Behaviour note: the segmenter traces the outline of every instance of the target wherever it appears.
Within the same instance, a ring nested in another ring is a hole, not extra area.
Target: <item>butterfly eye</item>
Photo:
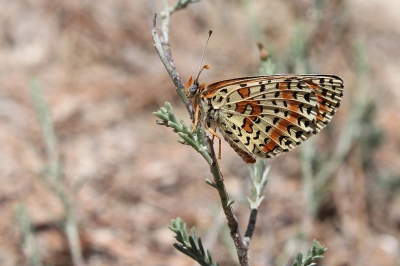
[[[195,83],[194,83],[188,88],[189,96],[188,94],[189,98],[190,98],[197,94],[199,90],[199,85]]]

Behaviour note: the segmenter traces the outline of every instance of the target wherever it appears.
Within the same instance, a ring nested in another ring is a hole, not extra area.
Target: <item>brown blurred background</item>
[[[204,179],[211,178],[206,162],[192,149],[177,142],[178,136],[169,128],[158,126],[152,113],[170,101],[177,116],[190,123],[190,119],[153,47],[151,32],[153,15],[162,11],[162,0],[65,1],[0,1],[0,214],[0,265],[73,265],[64,228],[67,220],[78,228],[84,265],[197,265],[172,247],[175,240],[166,225],[179,216],[202,237],[204,246],[212,251],[220,265],[235,265],[236,257],[216,191],[204,183]],[[170,27],[170,44],[178,71],[184,81],[196,74],[208,29],[214,30],[203,62],[212,66],[201,75],[201,82],[209,83],[229,78],[259,74],[260,62],[256,43],[261,41],[268,50],[278,73],[322,73],[340,75],[346,84],[344,100],[331,125],[303,147],[267,162],[272,167],[250,252],[251,265],[289,265],[298,251],[304,252],[314,237],[330,249],[318,265],[400,265],[400,235],[400,91],[397,80],[400,72],[400,2],[391,0],[371,1],[309,0],[289,1],[269,0],[239,1],[199,1],[172,15]],[[233,206],[244,234],[249,212],[246,197],[250,192],[247,166],[225,142],[223,146],[222,169],[230,196],[237,201]],[[44,113],[35,109],[34,98],[41,91],[50,111],[52,122],[37,119]],[[53,122],[58,141],[49,154],[51,135],[42,133],[43,123],[51,128]],[[49,165],[61,161],[61,181],[55,181]],[[326,179],[321,187],[315,187],[316,180],[306,179],[312,174]],[[341,158],[331,157],[339,148]],[[311,153],[313,159],[309,162],[306,155]],[[327,173],[328,163],[333,170]]]

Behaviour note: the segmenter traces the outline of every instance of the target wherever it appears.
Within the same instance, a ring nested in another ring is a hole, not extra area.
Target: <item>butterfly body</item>
[[[343,93],[343,82],[339,77],[331,75],[271,75],[265,76],[245,77],[221,81],[207,85],[199,85],[197,81],[190,79],[186,87],[186,95],[194,100],[197,120],[201,121],[204,127],[219,138],[216,132],[217,128],[224,138],[246,163],[255,163],[256,157],[271,158],[288,151],[292,149],[313,135],[317,133],[329,123],[340,104]]]

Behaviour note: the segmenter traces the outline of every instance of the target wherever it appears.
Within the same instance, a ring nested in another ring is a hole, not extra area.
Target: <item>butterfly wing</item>
[[[343,93],[343,82],[339,77],[327,75],[273,75],[269,76],[248,77],[222,81],[208,85],[202,95],[209,99],[214,110],[219,110],[217,124],[221,133],[228,142],[246,163],[255,163],[255,157],[271,158],[292,149],[313,135],[317,133],[329,123],[340,104]]]

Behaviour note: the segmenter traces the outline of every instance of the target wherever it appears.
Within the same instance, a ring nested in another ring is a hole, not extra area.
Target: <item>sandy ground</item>
[[[157,125],[152,114],[167,101],[172,103],[177,116],[189,123],[190,119],[153,47],[151,32],[153,14],[162,11],[162,1],[147,0],[87,1],[0,1],[0,179],[0,265],[30,265],[29,257],[37,251],[45,265],[72,265],[69,249],[61,224],[66,218],[65,207],[55,193],[55,184],[43,178],[49,159],[42,130],[29,89],[39,84],[49,108],[58,140],[58,149],[63,171],[63,188],[73,208],[80,235],[85,265],[193,265],[192,261],[171,247],[175,240],[166,225],[179,216],[190,226],[196,226],[206,248],[212,250],[215,258],[221,265],[235,265],[236,258],[216,191],[204,183],[204,179],[211,178],[206,162],[192,149],[177,142],[178,137],[171,129]],[[377,1],[326,1],[324,11],[317,13],[313,1],[202,1],[176,13],[171,18],[170,43],[178,71],[184,81],[196,74],[208,29],[214,29],[204,60],[212,68],[201,75],[201,81],[208,83],[224,79],[257,74],[260,65],[256,43],[260,41],[268,48],[279,71],[285,71],[290,62],[295,61],[290,51],[296,26],[303,25],[304,36],[310,39],[307,49],[312,71],[340,75],[345,81],[345,98],[331,125],[313,141],[321,158],[333,152],[351,114],[359,103],[371,101],[375,111],[359,129],[359,142],[351,145],[345,161],[340,164],[322,193],[321,206],[315,217],[308,217],[299,149],[269,161],[272,168],[250,253],[252,265],[289,265],[297,252],[304,251],[314,237],[330,249],[319,265],[398,265],[400,244],[400,198],[398,192],[400,173],[400,92],[397,81],[400,70],[400,2],[391,0]],[[231,149],[227,143],[223,143],[222,169],[230,196],[235,200],[234,209],[244,232],[249,213],[246,198],[250,191],[247,166]],[[22,205],[32,223],[31,237],[26,239],[18,210]],[[356,70],[361,61],[353,49],[357,44],[364,49],[367,69],[364,74]],[[301,62],[291,69],[297,72],[302,70]],[[372,136],[383,136],[380,143]]]

